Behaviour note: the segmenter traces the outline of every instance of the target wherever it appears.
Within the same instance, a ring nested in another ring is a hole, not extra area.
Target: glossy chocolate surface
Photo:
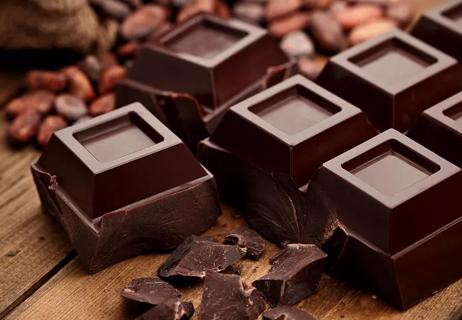
[[[315,245],[311,244],[288,244],[283,250],[270,259],[271,269],[266,275],[253,282],[253,285],[262,293],[266,300],[271,306],[284,305],[294,305],[318,291],[321,275],[327,255]]]
[[[462,92],[461,92],[428,109],[423,113],[416,126],[407,134],[413,139],[460,167],[462,167]]]
[[[214,179],[194,157],[183,143],[145,108],[137,103],[56,132],[40,158],[31,168],[44,209],[62,224],[86,269],[90,272],[96,272],[113,263],[142,252],[158,249],[172,249],[191,234],[199,233],[212,224],[220,212]]]
[[[461,169],[410,139],[394,130],[390,129],[360,145],[325,163],[320,172],[318,179],[329,200],[332,210],[338,213],[339,220],[352,232],[357,234],[375,246],[388,253],[393,254],[402,250],[461,216],[458,206],[459,201],[457,193],[458,186],[462,183]]]
[[[460,61],[462,60],[462,0],[451,0],[443,4],[428,11],[422,15],[412,31],[413,35],[420,39],[452,56]]]
[[[421,239],[410,246],[394,254],[390,254],[379,249],[363,238],[352,232],[347,231],[346,240],[335,265],[331,267],[334,273],[352,283],[366,289],[371,290],[381,298],[396,308],[404,310],[409,308],[459,279],[462,277],[462,257],[459,253],[462,249],[462,218],[461,217]]]
[[[277,171],[288,174],[300,186],[305,184],[323,162],[360,143],[376,134],[376,130],[372,126],[361,111],[345,101],[328,92],[302,76],[294,76],[232,107],[212,136],[211,141],[237,156],[269,172]]]
[[[132,301],[149,304],[154,306],[173,299],[177,299],[181,296],[181,292],[168,283],[164,281],[159,278],[150,278],[146,277],[144,278],[140,278],[134,279],[121,291],[121,295],[125,298]]]
[[[377,128],[383,130],[394,128],[400,131],[405,131],[414,126],[422,111],[452,95],[462,89],[462,82],[456,80],[462,77],[462,68],[455,59],[401,31],[396,30],[375,38],[345,51],[331,58],[318,79],[319,84],[362,109]]]

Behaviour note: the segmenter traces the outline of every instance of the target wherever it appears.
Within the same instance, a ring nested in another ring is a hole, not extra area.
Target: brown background
[[[167,256],[156,254],[145,255],[119,263],[95,275],[87,275],[82,269],[64,233],[54,221],[43,214],[29,170],[30,164],[38,157],[38,153],[31,148],[18,152],[10,151],[2,141],[0,145],[0,318],[17,319],[123,319],[133,316],[133,311],[122,299],[119,294],[120,289],[132,278],[144,276],[152,276]],[[462,319],[462,279],[404,313],[392,309],[384,304],[373,295],[353,288],[324,274],[319,292],[298,305],[321,319]],[[257,263],[244,260],[241,264],[243,278],[250,282],[264,274],[269,269],[268,258],[278,250],[274,245],[268,244],[268,248],[263,258]],[[224,213],[212,229],[206,233],[221,237],[225,232],[243,225],[243,220],[232,217],[232,209],[224,207]],[[0,77],[0,102],[10,97],[21,80],[21,75],[14,73],[8,74],[2,73]],[[184,298],[192,301],[198,308],[201,297],[201,290],[200,285],[184,291]],[[420,12],[442,2],[441,0],[415,0]],[[6,128],[4,113],[0,112],[0,139],[4,141]]]

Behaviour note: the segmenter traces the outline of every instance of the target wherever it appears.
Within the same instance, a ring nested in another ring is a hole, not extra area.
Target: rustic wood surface
[[[18,319],[130,319],[137,315],[137,310],[122,300],[119,293],[122,287],[130,280],[137,277],[154,275],[157,269],[166,258],[166,254],[151,254],[133,258],[110,267],[95,275],[89,275],[84,272],[64,233],[55,222],[43,214],[29,170],[30,164],[37,158],[39,153],[31,148],[18,151],[11,150],[1,141],[0,149],[0,318]],[[319,292],[298,305],[321,319],[462,319],[462,279],[406,312],[399,312],[387,306],[371,294],[353,288],[324,274]],[[268,258],[278,251],[277,247],[268,242],[266,252],[259,262],[243,260],[239,265],[244,280],[250,282],[264,274],[269,269]],[[217,222],[207,233],[220,238],[227,232],[242,226],[245,222],[240,218],[235,217],[231,208],[223,207],[223,213]],[[12,94],[21,79],[18,74],[2,74],[0,78],[0,103]],[[201,294],[201,285],[183,289],[184,298],[193,302],[196,308],[200,306]],[[415,0],[421,12],[442,1],[440,0]],[[5,139],[6,124],[4,114],[0,111],[0,141]]]

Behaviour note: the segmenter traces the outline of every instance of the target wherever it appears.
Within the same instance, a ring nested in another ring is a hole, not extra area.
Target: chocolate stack
[[[32,170],[45,209],[62,223],[86,268],[92,273],[112,263],[147,250],[174,248],[189,236],[200,232],[212,224],[220,211],[212,175],[198,163],[180,140],[161,123],[167,124],[193,150],[197,141],[211,134],[198,145],[198,158],[216,177],[221,198],[241,210],[250,225],[261,235],[285,248],[273,261],[270,273],[253,283],[272,305],[295,303],[316,291],[324,262],[330,271],[372,291],[397,308],[406,309],[462,276],[462,217],[458,207],[458,189],[462,185],[461,152],[453,147],[461,145],[462,67],[456,59],[405,33],[395,30],[349,49],[331,58],[316,84],[300,75],[289,77],[287,59],[264,30],[243,22],[222,19],[208,15],[199,15],[187,20],[144,46],[125,80],[118,86],[118,100],[124,102],[141,101],[147,106],[130,105],[94,119],[57,132]],[[238,293],[234,298],[247,304],[249,294],[235,276],[216,275],[248,253],[226,247],[235,253],[229,265],[221,263],[193,277],[205,279],[209,292],[221,292],[226,283],[232,283]],[[178,278],[181,260],[188,265],[194,245],[224,248],[192,237],[174,253],[158,275],[164,278]],[[461,0],[440,12],[459,29]],[[234,246],[248,245],[242,234],[232,241]],[[205,299],[204,308],[214,303]],[[213,315],[205,308],[200,314]]]

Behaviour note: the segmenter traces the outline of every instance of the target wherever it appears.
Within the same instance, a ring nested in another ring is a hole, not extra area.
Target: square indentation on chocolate
[[[301,76],[294,76],[232,107],[228,112],[210,139],[219,146],[252,163],[271,172],[276,171],[289,173],[298,185],[306,184],[322,163],[340,153],[375,135],[376,131],[361,111],[352,105],[320,87],[311,81]]]
[[[118,159],[129,154],[142,150],[162,141],[163,137],[141,119],[138,114],[132,112],[125,115],[107,122],[74,134],[74,136],[96,159],[102,162],[107,162]]]
[[[449,9],[443,12],[443,15],[450,19],[451,20],[462,29],[462,3],[458,3],[456,6]]]
[[[396,140],[391,140],[373,149],[359,159],[354,159],[342,166],[368,184],[384,194],[390,195],[394,195],[419,182],[439,170],[437,165],[423,158]],[[357,161],[366,161],[358,165]]]
[[[339,214],[339,218],[349,230],[388,253],[394,254],[402,250],[461,216],[460,210],[457,209],[458,197],[457,187],[462,181],[462,173],[460,168],[395,130],[390,129],[323,164],[318,179],[318,185],[323,191],[331,209]]]
[[[417,124],[408,134],[412,138],[446,159],[462,168],[462,92],[461,92],[424,111]]]
[[[273,97],[269,100],[257,105],[250,107],[249,110],[257,115],[271,125],[285,133],[290,135],[298,133],[311,127],[328,118],[342,109],[334,105],[302,86],[298,85],[285,91],[281,92]]]
[[[200,20],[195,24],[193,24],[172,38],[168,39],[164,44],[168,47],[176,51],[191,54],[203,58],[211,58],[216,56],[232,46],[238,41],[247,35],[246,32],[215,23],[210,20]]]
[[[385,83],[392,85],[409,79],[437,61],[435,58],[413,47],[399,39],[394,38],[384,42],[377,46],[349,59],[351,61],[362,68],[367,74]]]
[[[318,79],[321,85],[363,110],[378,129],[383,131],[391,127],[403,132],[412,128],[424,110],[454,94],[462,89],[462,81],[457,81],[462,75],[462,66],[454,59],[444,53],[401,31],[395,30],[349,49],[331,58]]]
[[[435,7],[423,14],[418,21],[412,31],[413,35],[422,40],[452,56],[460,61],[462,60],[462,0],[452,0]]]

